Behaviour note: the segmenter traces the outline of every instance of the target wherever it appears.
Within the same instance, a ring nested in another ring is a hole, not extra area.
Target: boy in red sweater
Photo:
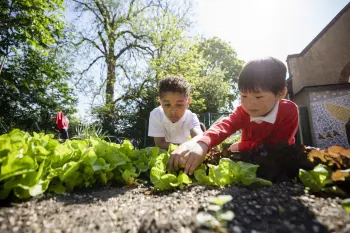
[[[179,146],[171,155],[168,165],[170,169],[178,169],[180,157],[185,161],[185,174],[192,174],[197,167],[202,163],[205,158],[206,153],[212,148],[219,144],[238,130],[242,129],[241,141],[230,146],[229,150],[234,151],[242,151],[251,150],[265,143],[270,143],[275,144],[281,142],[288,142],[290,145],[295,143],[294,137],[298,127],[298,110],[296,104],[288,100],[283,99],[287,92],[285,77],[286,75],[286,67],[280,60],[271,57],[254,60],[247,63],[241,72],[238,81],[238,85],[241,97],[241,105],[236,108],[228,117],[210,127],[202,136],[194,138],[190,141]]]

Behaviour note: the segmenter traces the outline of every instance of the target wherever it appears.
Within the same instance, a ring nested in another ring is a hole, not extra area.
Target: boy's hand
[[[204,143],[200,142],[196,143],[190,142],[189,143],[185,143],[178,147],[171,155],[168,165],[170,169],[174,170],[178,168],[180,159],[183,160],[181,163],[184,167],[185,168],[184,172],[191,175],[198,166],[204,161],[206,153],[207,153],[208,149],[207,145]]]
[[[238,143],[233,143],[229,148],[228,150],[232,152],[236,152],[239,151],[238,147]]]
[[[184,143],[179,146],[171,153],[170,158],[168,162],[168,167],[169,169],[174,171],[178,169],[180,164],[183,164],[184,162],[184,155],[188,153],[188,152],[191,147],[190,142],[192,141],[189,141]]]

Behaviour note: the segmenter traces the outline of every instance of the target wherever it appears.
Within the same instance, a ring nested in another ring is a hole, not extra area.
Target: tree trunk
[[[115,72],[116,68],[116,61],[114,55],[114,46],[110,46],[109,52],[106,63],[107,63],[107,72],[106,93],[106,105],[105,103],[106,109],[106,114],[104,120],[104,128],[109,134],[114,135],[115,133],[114,124],[116,117],[115,111],[114,94],[114,89],[116,80],[116,76]]]

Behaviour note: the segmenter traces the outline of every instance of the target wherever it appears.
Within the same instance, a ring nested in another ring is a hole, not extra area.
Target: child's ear
[[[189,96],[187,99],[187,108],[191,102],[191,98]]]
[[[287,92],[287,88],[285,87],[278,95],[278,99],[281,100],[286,96]]]
[[[162,105],[162,102],[160,98],[158,96],[157,102],[161,105]]]

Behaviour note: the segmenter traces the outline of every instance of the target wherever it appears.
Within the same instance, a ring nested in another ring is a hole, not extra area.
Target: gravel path
[[[149,188],[141,187],[113,187],[82,191],[60,195],[46,194],[40,197],[21,202],[3,203],[0,209],[0,233],[15,232],[53,232],[57,233],[106,232],[209,232],[209,229],[199,228],[195,223],[195,218],[198,211],[207,211],[207,197],[222,194],[229,194],[233,196],[233,200],[226,204],[223,208],[231,210],[235,213],[235,217],[228,225],[228,232],[253,232],[350,232],[350,215],[341,208],[341,198],[318,197],[304,194],[303,185],[290,183],[280,183],[269,187],[257,189],[251,189],[235,186],[229,188],[221,189],[202,186],[193,186],[185,190],[163,193],[156,193],[152,194]]]

